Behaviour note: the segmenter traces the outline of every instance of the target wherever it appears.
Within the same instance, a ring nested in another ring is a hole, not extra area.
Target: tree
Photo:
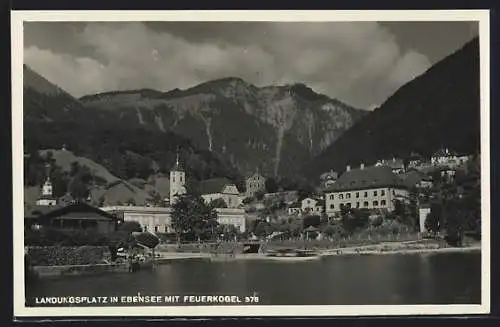
[[[220,225],[221,228],[219,230],[220,234],[224,234],[223,239],[226,240],[232,240],[240,234],[239,230],[233,225]]]
[[[140,224],[136,221],[126,221],[119,225],[118,229],[119,231],[123,231],[128,233],[137,232],[142,232],[142,228]]]
[[[255,198],[259,201],[261,201],[264,197],[264,192],[262,191],[259,191],[255,192]]]
[[[224,199],[222,198],[218,198],[213,200],[208,204],[213,208],[227,208],[227,205]]]
[[[194,233],[199,241],[202,234],[206,232],[209,227],[214,225],[217,220],[217,213],[211,206],[207,205],[202,197],[186,194],[179,197],[173,206],[172,217],[172,226],[176,232],[179,245],[180,243],[180,238],[183,233]]]
[[[351,234],[357,229],[364,227],[369,223],[369,212],[365,210],[359,210],[343,207],[341,210],[341,224],[346,233]]]
[[[271,178],[266,179],[265,184],[265,188],[268,194],[269,193],[273,193],[277,192],[278,188],[278,186],[277,182],[274,178],[270,177]]]
[[[268,229],[270,224],[264,221],[258,221],[254,231],[254,234],[259,237],[264,237],[268,235],[267,232],[269,231]]]
[[[249,204],[253,202],[253,199],[251,197],[247,197],[243,199],[242,202],[244,204]]]
[[[68,187],[70,195],[76,200],[82,200],[88,198],[90,191],[88,185],[84,183],[81,179],[75,178],[73,178],[69,184]]]
[[[149,202],[153,205],[159,205],[163,202],[161,197],[159,193],[155,190],[150,190],[148,194],[148,202]]]
[[[439,230],[440,224],[440,215],[436,211],[438,210],[432,210],[432,208],[431,207],[431,211],[427,216],[424,223],[424,226],[426,230],[436,235]]]
[[[321,221],[321,216],[317,215],[312,215],[304,217],[303,222],[303,227],[306,228],[310,226],[317,227],[320,225]]]
[[[335,227],[332,225],[327,225],[323,228],[322,233],[328,237],[333,237],[336,233],[337,232]]]

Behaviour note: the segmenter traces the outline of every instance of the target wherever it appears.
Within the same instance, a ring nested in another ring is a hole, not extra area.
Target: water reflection
[[[140,294],[179,295],[232,295],[247,296],[257,292],[261,299],[261,304],[294,304],[305,305],[336,304],[340,305],[359,304],[480,304],[481,276],[481,260],[479,253],[447,253],[445,254],[429,254],[329,257],[319,261],[290,263],[250,261],[214,262],[191,261],[174,263],[160,266],[153,272],[140,272],[132,274],[113,274],[101,276],[75,277],[40,282],[27,288],[28,294],[38,296],[72,295],[77,296],[112,296]]]

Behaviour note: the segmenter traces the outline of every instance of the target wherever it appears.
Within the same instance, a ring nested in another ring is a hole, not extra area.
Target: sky
[[[477,22],[144,22],[24,22],[24,62],[38,73],[76,97],[108,91],[149,88],[163,91],[188,88],[209,80],[226,77],[239,77],[257,86],[304,83],[315,91],[362,109],[372,109],[380,105],[401,86],[424,72],[432,65],[457,50],[479,33]]]

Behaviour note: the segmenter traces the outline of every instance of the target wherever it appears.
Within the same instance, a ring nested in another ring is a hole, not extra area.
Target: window
[[[384,206],[386,205],[386,200],[381,200],[381,205]]]
[[[368,197],[368,192],[365,191],[364,193],[364,197]]]
[[[364,201],[363,204],[364,207],[368,207],[368,202],[366,201]]]
[[[349,193],[347,193],[346,196],[347,199],[350,199],[351,198],[351,194]]]
[[[373,191],[373,195],[376,196],[377,196],[377,191],[375,191],[377,190]]]
[[[158,226],[155,226],[155,233],[157,233],[159,229]]]
[[[351,208],[351,203],[346,203],[347,208]]]
[[[334,200],[334,194],[331,194],[330,196],[330,200]]]
[[[374,207],[378,206],[378,201],[373,201],[373,205]]]
[[[359,192],[356,192],[356,198],[359,198]]]
[[[310,204],[310,200],[307,200],[307,204]]]
[[[359,208],[360,206],[360,202],[356,202],[356,208]]]
[[[385,190],[381,190],[381,196],[385,196]]]
[[[343,194],[339,194],[339,199],[343,199],[343,197],[344,199]]]
[[[330,207],[330,209],[334,209],[335,206],[333,205],[335,204],[331,204]]]
[[[175,184],[175,176],[174,177],[173,175],[172,180]]]

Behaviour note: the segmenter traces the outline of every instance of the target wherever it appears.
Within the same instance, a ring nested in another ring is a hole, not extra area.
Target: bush
[[[108,258],[109,251],[108,247],[102,246],[82,246],[78,247],[60,246],[44,246],[42,247],[28,247],[26,257],[31,266],[46,266],[69,265],[78,265],[97,264],[102,262],[102,260]]]
[[[39,230],[27,230],[25,234],[25,246],[50,246],[54,245],[67,246],[105,246],[127,242],[130,234],[129,232],[119,231],[108,234],[102,234],[91,231],[63,231],[52,228],[43,228]]]

